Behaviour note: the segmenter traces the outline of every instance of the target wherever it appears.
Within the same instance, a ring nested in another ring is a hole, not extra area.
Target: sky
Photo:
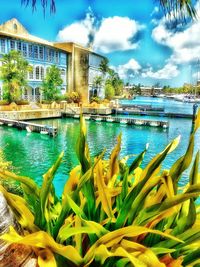
[[[56,13],[51,15],[48,8],[47,8],[45,17],[39,0],[38,1],[37,9],[33,12],[30,6],[26,7],[21,5],[21,0],[0,0],[0,24],[12,18],[17,18],[29,32],[31,34],[50,41],[73,41],[85,46],[91,46],[94,51],[107,57],[112,68],[119,73],[120,77],[126,82],[133,84],[153,85],[158,84],[161,86],[168,85],[176,87],[181,86],[185,83],[195,83],[197,79],[198,61],[200,57],[200,20],[190,21],[186,24],[179,24],[174,28],[174,21],[167,19],[164,15],[157,0],[144,0],[140,1],[130,0],[56,0]],[[196,8],[200,18],[200,0],[197,1]]]

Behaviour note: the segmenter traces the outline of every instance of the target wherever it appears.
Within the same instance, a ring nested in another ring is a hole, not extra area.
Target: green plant
[[[41,88],[43,92],[44,98],[45,100],[49,100],[50,101],[55,100],[60,93],[60,88],[63,83],[63,81],[61,77],[61,73],[59,68],[55,65],[50,66],[44,80],[43,81]]]
[[[95,102],[99,104],[101,103],[101,99],[97,96],[95,97],[91,97],[90,102],[90,103]]]
[[[0,78],[2,79],[3,83],[3,98],[8,101],[11,102],[20,99],[22,94],[23,88],[27,86],[27,74],[32,68],[29,64],[27,60],[23,57],[19,51],[11,50],[8,54],[4,54],[0,60],[2,62],[2,66],[0,68]]]
[[[17,100],[14,102],[18,105],[28,105],[29,103],[29,101],[25,100]]]
[[[5,100],[0,100],[0,106],[9,105],[11,103],[9,101]]]
[[[16,215],[20,224],[29,232],[25,236],[21,236],[12,229],[1,237],[2,240],[34,246],[38,259],[39,266],[103,266],[107,267],[144,266],[160,267],[169,266],[196,266],[200,263],[199,252],[200,233],[199,228],[199,209],[195,202],[200,193],[199,152],[196,154],[189,177],[189,183],[182,189],[178,189],[178,182],[182,174],[191,164],[194,146],[194,137],[197,130],[200,126],[200,109],[185,154],[174,163],[170,169],[161,171],[161,165],[166,156],[176,148],[179,142],[179,137],[174,140],[162,151],[152,159],[144,169],[140,167],[148,147],[143,150],[133,161],[130,165],[127,164],[128,156],[121,159],[119,157],[121,142],[121,135],[119,135],[117,143],[108,160],[103,159],[105,151],[93,160],[90,157],[89,150],[86,140],[86,125],[83,117],[80,118],[81,125],[79,138],[77,144],[77,154],[80,164],[72,169],[63,191],[61,200],[56,197],[52,182],[57,169],[62,161],[63,153],[61,153],[54,165],[43,176],[43,182],[40,188],[31,178],[19,176],[7,171],[0,170],[0,177],[18,181],[22,184],[25,198],[20,198],[1,189]]]

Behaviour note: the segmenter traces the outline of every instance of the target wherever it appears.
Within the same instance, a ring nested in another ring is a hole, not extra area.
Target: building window
[[[23,56],[26,57],[27,57],[27,47],[26,43],[23,43],[23,47],[22,45],[23,49]]]
[[[20,51],[22,50],[22,45],[21,41],[18,41],[17,44],[17,50]]]
[[[61,76],[64,77],[65,77],[65,69],[61,69],[60,72]]]
[[[33,68],[30,72],[29,70],[29,79],[32,80],[33,78]]]
[[[34,58],[38,59],[38,46],[34,46]]]
[[[44,51],[43,47],[40,46],[39,49],[39,59],[43,60],[44,58]]]
[[[55,61],[58,65],[59,61],[59,55],[58,51],[55,51],[55,55],[54,53],[55,57]]]
[[[33,58],[33,45],[29,44],[28,47],[28,54],[29,58]]]
[[[2,39],[0,41],[0,52],[5,53],[5,41],[6,40]]]
[[[40,78],[40,67],[38,65],[35,70],[35,76],[36,80],[39,80]]]
[[[54,51],[52,50],[50,50],[50,62],[53,62],[54,55]]]
[[[15,50],[15,41],[14,40],[10,40],[10,48],[11,50]]]
[[[46,57],[47,61],[50,61],[50,49],[48,47],[46,50]]]
[[[41,67],[40,72],[41,80],[45,79],[44,78],[44,69],[45,68]]]

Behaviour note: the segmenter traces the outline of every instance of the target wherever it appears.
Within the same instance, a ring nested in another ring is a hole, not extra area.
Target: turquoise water
[[[60,167],[55,177],[54,182],[57,193],[60,195],[69,173],[70,169],[78,163],[77,159],[75,149],[79,131],[79,120],[63,118],[64,119],[54,119],[38,121],[38,122],[58,127],[58,134],[56,138],[53,138],[35,133],[30,133],[7,127],[0,126],[0,147],[4,149],[5,156],[7,160],[12,161],[18,172],[23,175],[28,175],[34,179],[38,184],[41,184],[42,176],[54,162],[61,151],[65,151],[64,161]],[[178,148],[166,158],[162,168],[168,168],[172,165],[174,161],[182,155],[186,149],[191,127],[191,119],[179,119],[169,118],[170,125],[169,129],[163,129],[151,127],[136,126],[124,125],[112,123],[87,121],[88,133],[88,142],[92,156],[99,154],[105,148],[107,149],[105,157],[107,158],[116,142],[117,135],[122,131],[122,143],[121,156],[129,154],[137,154],[142,151],[147,143],[149,143],[149,149],[144,159],[144,165],[148,163],[150,158],[160,151],[173,139],[181,134],[181,142]],[[195,151],[200,148],[200,131],[197,132],[195,144]],[[188,173],[186,173],[180,183],[184,185],[187,181]],[[157,97],[155,100],[158,101]],[[191,110],[192,105],[190,104]]]

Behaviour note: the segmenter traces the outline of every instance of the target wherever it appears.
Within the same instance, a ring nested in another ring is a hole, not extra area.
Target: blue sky
[[[152,85],[159,82],[162,85],[180,86],[185,82],[195,82],[196,78],[195,73],[196,72],[195,65],[200,56],[200,21],[191,22],[186,25],[179,25],[175,31],[172,27],[170,23],[164,18],[158,4],[155,0],[144,0],[140,1],[128,0],[86,0],[78,0],[74,1],[64,0],[56,0],[56,14],[50,15],[48,9],[45,18],[39,1],[37,9],[33,14],[30,6],[28,7],[21,6],[21,0],[0,0],[0,24],[14,17],[20,21],[31,34],[52,41],[73,41],[78,42],[83,45],[91,45],[95,51],[108,57],[110,64],[120,75],[126,82],[135,83],[141,83],[145,85]],[[200,15],[200,5],[197,1],[196,7]]]

